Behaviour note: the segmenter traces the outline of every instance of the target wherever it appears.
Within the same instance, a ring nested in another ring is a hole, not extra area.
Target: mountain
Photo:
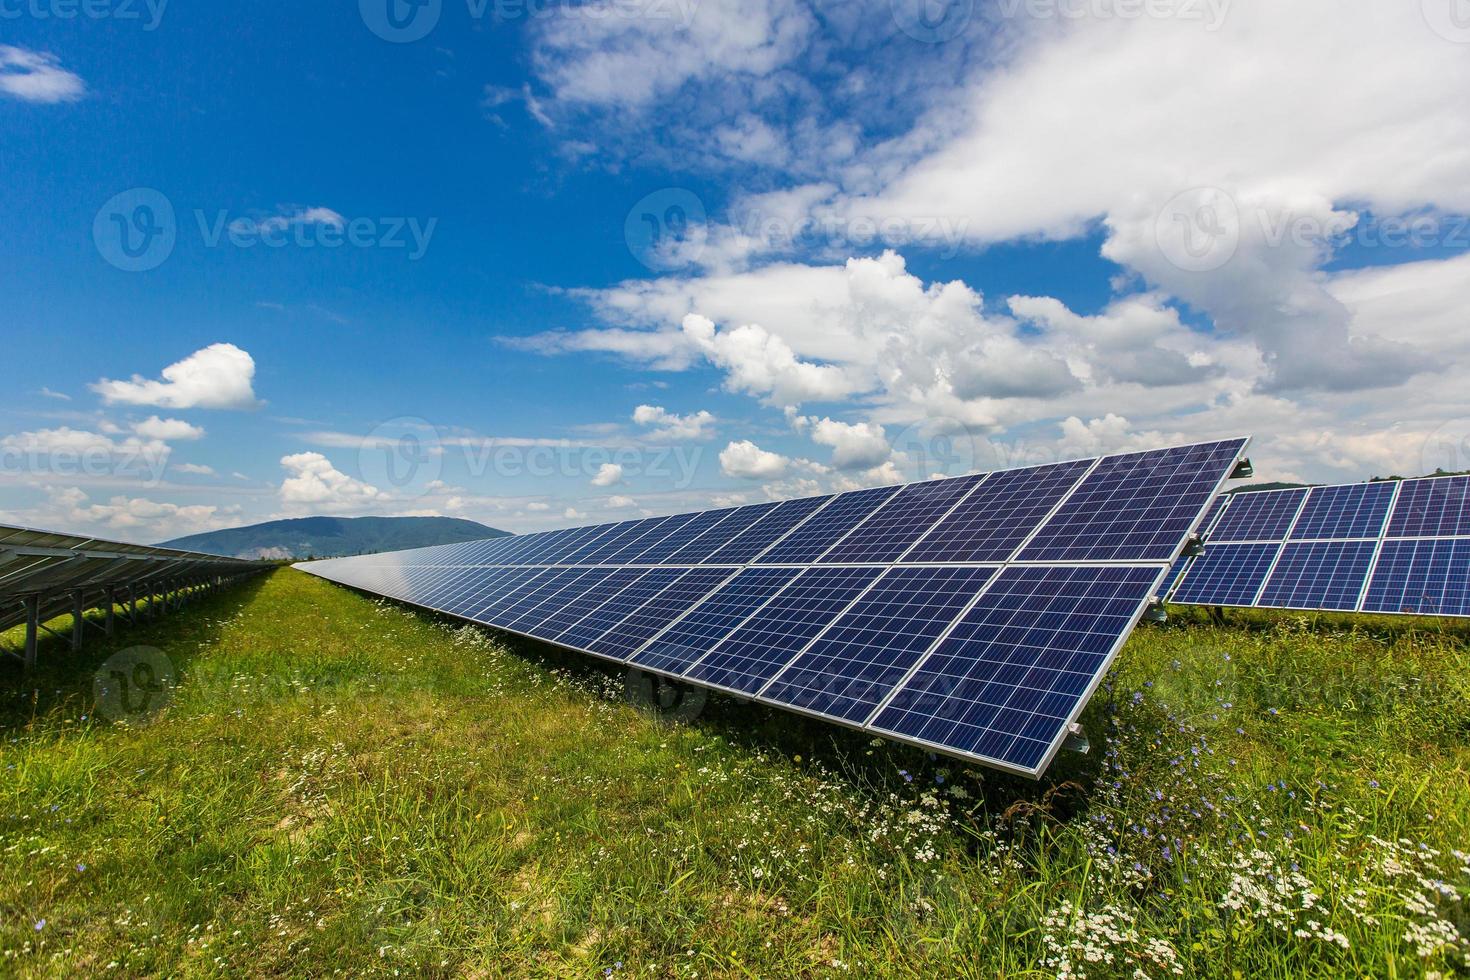
[[[288,559],[309,557],[331,557],[407,549],[504,536],[510,533],[469,520],[439,517],[373,517],[341,518],[324,516],[282,520],[191,535],[163,542],[160,546],[245,558]]]

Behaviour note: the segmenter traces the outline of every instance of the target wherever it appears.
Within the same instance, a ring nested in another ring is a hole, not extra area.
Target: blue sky
[[[0,268],[7,353],[25,379],[0,391],[0,520],[143,540],[286,515],[442,513],[521,530],[777,497],[1142,446],[1253,433],[1262,476],[1336,481],[1470,464],[1466,308],[1470,285],[1470,107],[1470,20],[1453,0],[1387,5],[1160,0],[1146,10],[1125,0],[874,0],[825,9],[794,0],[626,0],[615,5],[401,0],[226,7],[119,0],[0,0]],[[1347,72],[1344,51],[1373,68]]]

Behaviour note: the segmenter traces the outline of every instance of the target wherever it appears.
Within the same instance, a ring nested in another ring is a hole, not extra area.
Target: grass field
[[[0,974],[755,976],[1413,977],[1470,975],[1470,630],[1424,622],[1243,615],[1214,628],[1177,609],[1172,624],[1139,628],[1085,716],[1093,752],[1063,755],[1039,784],[996,775],[731,699],[712,698],[699,719],[676,727],[626,705],[619,672],[546,646],[507,641],[283,569],[74,655],[53,642],[36,673],[0,672]],[[180,679],[167,706],[141,723],[111,723],[95,699],[94,674],[114,652],[138,644],[159,648]]]

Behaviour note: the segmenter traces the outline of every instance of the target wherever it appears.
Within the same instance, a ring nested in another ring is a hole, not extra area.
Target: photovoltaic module
[[[1037,776],[1049,765],[1123,642],[1151,603],[1246,450],[1243,438],[799,499],[513,536],[392,553],[302,563],[296,567],[335,582],[676,679],[1022,774]],[[1348,521],[1372,522],[1370,506]]]

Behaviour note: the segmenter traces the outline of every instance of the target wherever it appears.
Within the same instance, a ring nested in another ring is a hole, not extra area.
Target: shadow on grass
[[[1223,624],[1211,621],[1209,610],[1205,607],[1169,605],[1167,622],[1153,628],[1186,629],[1202,626],[1219,627],[1256,634],[1277,632],[1283,622],[1289,621],[1308,632],[1319,634],[1355,633],[1388,644],[1421,636],[1446,638],[1470,645],[1470,620],[1451,617],[1419,616],[1400,616],[1291,610],[1272,610],[1225,608]]]
[[[925,787],[939,789],[961,781],[980,811],[997,814],[1020,809],[1033,813],[1044,812],[1064,821],[1086,808],[1086,794],[1081,787],[1092,785],[1102,765],[1098,754],[1060,753],[1042,779],[1032,780],[941,756],[914,747],[732,695],[711,691],[698,717],[686,723],[719,738],[750,753],[763,753],[820,764],[874,799]],[[621,685],[630,668],[545,642],[505,632],[462,618],[402,603],[403,607],[426,620],[458,627],[469,624],[494,634],[507,651],[527,662],[581,679],[608,678]],[[1088,714],[1103,711],[1101,693]],[[384,598],[370,593],[360,593],[377,602]]]
[[[132,626],[122,614],[117,617],[113,636],[88,628],[81,651],[73,653],[68,639],[43,633],[38,641],[36,669],[28,671],[13,657],[0,658],[0,733],[12,734],[26,728],[35,719],[61,708],[80,707],[83,714],[95,713],[93,686],[95,673],[115,652],[137,646],[157,647],[166,654],[180,676],[199,653],[219,637],[224,621],[250,603],[263,586],[268,575],[255,575],[224,587],[218,594],[194,598],[183,607],[150,620],[142,618]]]

